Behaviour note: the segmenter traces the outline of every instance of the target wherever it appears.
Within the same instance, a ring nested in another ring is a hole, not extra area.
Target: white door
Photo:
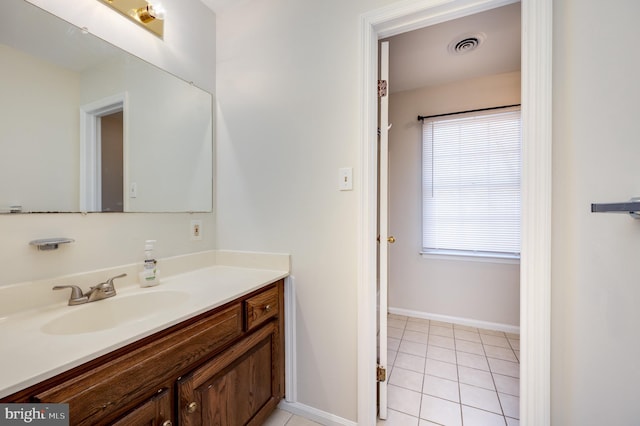
[[[388,113],[389,103],[388,96],[389,84],[388,80],[389,74],[389,42],[382,42],[380,49],[380,59],[379,94],[380,112],[379,123],[380,127],[379,166],[379,211],[378,215],[379,227],[379,259],[378,263],[379,273],[379,289],[378,312],[379,322],[378,361],[379,367],[386,375],[387,367],[387,305],[388,269],[388,245],[394,241],[393,237],[389,236],[388,225],[388,131],[389,127]],[[385,377],[379,379],[379,419],[387,419],[387,381]]]

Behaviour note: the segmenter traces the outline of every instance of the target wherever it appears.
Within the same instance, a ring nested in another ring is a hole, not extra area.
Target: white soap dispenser
[[[155,286],[159,284],[159,271],[157,268],[157,262],[153,256],[153,252],[154,244],[157,240],[145,240],[145,250],[144,248],[145,257],[143,271],[139,273],[139,282],[141,287],[148,287]]]

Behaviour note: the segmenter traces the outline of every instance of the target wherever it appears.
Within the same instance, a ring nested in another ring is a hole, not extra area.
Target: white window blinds
[[[518,257],[520,250],[521,182],[521,130],[520,109],[514,109],[441,117],[434,119],[425,119],[423,123],[423,252],[430,253],[509,257]]]

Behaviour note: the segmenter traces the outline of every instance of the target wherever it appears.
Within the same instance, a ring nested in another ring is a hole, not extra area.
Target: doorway
[[[521,310],[522,358],[520,396],[520,416],[525,424],[549,424],[550,402],[549,329],[550,244],[551,154],[551,1],[522,0],[522,45],[523,81],[522,97],[523,143],[523,208],[521,286]],[[377,104],[374,91],[370,89],[377,84],[377,47],[379,39],[501,6],[512,2],[490,0],[477,2],[455,1],[444,5],[428,0],[420,0],[409,5],[390,7],[364,15],[362,21],[362,35],[363,75],[361,160],[363,189],[360,207],[361,242],[359,288],[358,387],[358,420],[360,424],[375,424],[376,412],[375,352],[376,262],[376,157],[374,140],[377,136]]]
[[[487,417],[509,416],[517,419],[518,385],[519,282],[520,174],[519,108],[499,108],[504,105],[519,105],[521,101],[520,2],[510,4],[386,38],[380,42],[389,44],[389,123],[394,123],[389,132],[389,229],[395,244],[379,246],[389,251],[388,286],[389,304],[389,344],[386,366],[389,395],[390,419],[405,414],[447,424],[455,418],[479,415],[474,409],[488,410]],[[438,407],[451,407],[451,419],[438,417]],[[380,388],[379,417],[384,418],[384,389]],[[420,410],[420,401],[431,404],[432,408]],[[459,375],[450,375],[451,367],[458,367]],[[481,393],[484,398],[479,404],[474,393]],[[427,150],[423,137],[432,142]],[[424,190],[429,181],[431,191]]]
[[[101,194],[101,211],[106,212],[123,212],[123,202],[124,198],[123,187],[123,159],[123,110],[99,116],[99,127],[100,131],[99,142],[101,155],[100,160]]]
[[[136,197],[135,186],[130,193],[125,189],[127,180],[127,148],[127,119],[128,105],[126,93],[121,93],[81,106],[80,111],[80,212],[121,212],[129,210],[128,199]]]

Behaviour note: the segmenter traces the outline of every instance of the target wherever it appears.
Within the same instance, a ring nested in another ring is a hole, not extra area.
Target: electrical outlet
[[[201,240],[202,238],[202,221],[200,220],[191,220],[190,225],[190,236],[191,240]]]

